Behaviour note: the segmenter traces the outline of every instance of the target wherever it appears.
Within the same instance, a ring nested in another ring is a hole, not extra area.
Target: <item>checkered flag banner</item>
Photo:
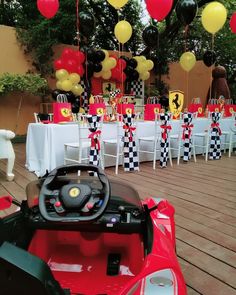
[[[191,113],[184,113],[183,116],[183,120],[184,124],[182,126],[183,130],[182,139],[184,142],[183,144],[184,148],[184,152],[183,161],[188,161],[191,159],[191,155],[192,137],[192,128],[194,127],[192,123],[193,118],[193,114]]]
[[[84,88],[84,92],[82,93],[83,103],[82,107],[83,107],[86,113],[88,112],[89,99],[91,94],[91,84],[90,86],[91,82],[88,80],[84,79],[83,81],[82,79],[80,83],[83,88]]]
[[[161,140],[160,145],[161,149],[160,160],[160,164],[161,168],[163,168],[167,166],[168,157],[169,149],[169,133],[171,129],[171,127],[169,123],[170,119],[170,115],[168,114],[161,114],[160,116],[161,126],[160,124],[161,130]]]
[[[117,94],[121,93],[120,89],[116,89],[116,90],[110,92],[109,94],[111,98],[115,98],[117,95]]]
[[[221,115],[221,113],[217,112],[213,112],[211,115],[212,120],[211,129],[210,140],[209,159],[213,160],[217,160],[221,158],[221,143],[220,139],[221,131],[220,127],[219,122]]]
[[[138,96],[142,98],[144,98],[144,81],[142,80],[138,80],[136,81],[132,81],[131,84],[131,91],[133,94],[133,95],[137,97]]]
[[[133,120],[135,116],[134,114],[127,114],[123,115],[123,120],[124,126],[123,124],[124,134],[124,171],[132,171],[139,170],[139,164],[135,139],[133,135],[133,131],[135,131],[136,127],[132,127],[133,123]]]
[[[99,125],[99,120],[100,122],[101,117],[96,115],[88,115],[87,118],[87,122],[88,120],[90,134],[89,137],[91,139],[91,143],[89,159],[89,164],[92,164],[98,166],[99,164],[100,145],[99,139],[101,134],[101,130],[97,130]]]

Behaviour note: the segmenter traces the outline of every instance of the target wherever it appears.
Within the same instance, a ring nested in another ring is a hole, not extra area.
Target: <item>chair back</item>
[[[36,113],[35,111],[34,115],[35,123],[44,123],[53,122],[53,113]]]
[[[89,141],[90,139],[89,137],[91,133],[95,132],[99,130],[101,133],[98,137],[100,138],[102,133],[103,123],[103,116],[78,114],[78,135],[79,143],[81,143],[84,141]]]
[[[172,135],[176,135],[181,136],[182,134],[182,126],[184,123],[184,119],[182,111],[179,116],[179,119],[174,119],[174,115],[173,113],[169,113],[170,119],[170,124],[171,128],[170,132],[170,136]],[[177,124],[175,123],[176,121],[177,123]]]

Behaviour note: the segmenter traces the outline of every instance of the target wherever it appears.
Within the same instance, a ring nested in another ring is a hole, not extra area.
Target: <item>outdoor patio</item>
[[[227,295],[236,294],[236,180],[236,158],[234,154],[230,159],[224,154],[221,160],[205,162],[202,156],[197,156],[197,163],[191,162],[177,166],[175,162],[173,168],[152,170],[152,162],[141,163],[140,173],[125,173],[121,167],[117,176],[114,172],[114,168],[107,168],[106,173],[112,179],[120,179],[134,186],[142,198],[154,196],[166,198],[175,206],[176,212],[175,218],[176,222],[177,254],[188,288],[188,294]],[[32,173],[25,169],[25,144],[15,144],[16,160],[14,169],[15,177],[14,182],[7,182],[4,175],[6,164],[5,160],[0,160],[0,196],[9,194],[20,200],[25,199],[25,187],[31,181],[38,178]]]

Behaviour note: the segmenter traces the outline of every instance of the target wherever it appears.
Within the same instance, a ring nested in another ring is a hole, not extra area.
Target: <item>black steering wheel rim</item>
[[[103,213],[107,207],[110,196],[110,184],[108,179],[105,173],[100,167],[89,164],[73,164],[71,165],[67,165],[61,166],[52,170],[46,178],[42,185],[39,195],[39,210],[44,219],[48,221],[69,223],[73,222],[86,221],[92,221],[98,219]],[[73,172],[80,171],[87,171],[97,173],[98,178],[103,186],[104,196],[102,204],[98,210],[94,214],[87,216],[75,216],[77,217],[69,216],[71,217],[65,216],[59,216],[57,213],[56,216],[50,216],[48,212],[45,204],[47,191],[49,195],[52,191],[48,187],[56,180],[58,176],[62,176]]]

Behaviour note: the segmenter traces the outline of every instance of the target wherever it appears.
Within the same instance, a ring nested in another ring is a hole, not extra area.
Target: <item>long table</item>
[[[74,123],[68,124],[53,124],[31,123],[28,126],[26,145],[26,166],[28,170],[34,172],[38,176],[43,176],[47,171],[49,172],[58,166],[63,165],[64,153],[64,143],[69,142],[76,142],[78,139],[78,125]],[[137,121],[137,137],[142,136],[152,136],[154,132],[154,122],[150,121]],[[107,139],[114,138],[116,133],[116,123],[103,123],[103,138]],[[205,118],[200,118],[195,121],[194,132],[203,132],[210,124],[209,120]],[[221,119],[221,126],[222,130],[227,131],[230,129],[231,119],[229,118]],[[149,154],[140,153],[140,161],[150,161],[153,157]],[[172,121],[172,132],[177,134],[179,127],[179,120]],[[105,166],[113,166],[115,163],[114,159],[109,157],[105,162]],[[196,152],[201,153],[201,149],[197,149]],[[146,146],[151,149],[153,147]]]

